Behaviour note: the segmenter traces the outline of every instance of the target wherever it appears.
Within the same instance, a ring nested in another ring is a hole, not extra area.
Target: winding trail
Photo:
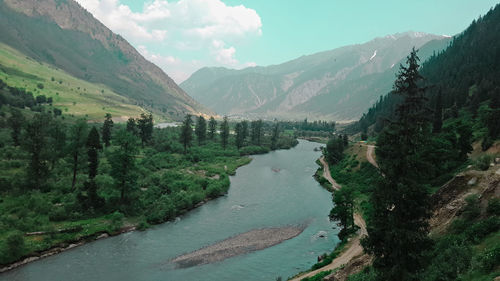
[[[302,275],[301,275],[289,280],[298,281],[304,279],[304,278],[313,276],[321,272],[335,269],[347,263],[352,259],[362,254],[363,254],[363,249],[360,243],[360,238],[367,235],[366,224],[360,213],[355,213],[354,218],[355,224],[360,227],[359,234],[349,242],[342,253],[329,264],[323,267],[313,271],[308,272]],[[330,172],[329,167],[323,156],[319,159],[323,166],[324,171],[323,176],[331,183],[333,188],[336,190],[340,189],[341,187],[331,176]]]
[[[366,145],[367,147],[367,152],[366,157],[369,163],[370,163],[377,168],[379,168],[379,167],[374,158],[374,154],[375,146],[373,145]]]
[[[328,163],[325,161],[324,156],[320,156],[322,157],[319,159],[323,166],[323,177],[327,179],[330,183],[331,184],[333,189],[335,190],[339,190],[341,187],[332,177],[329,168]]]

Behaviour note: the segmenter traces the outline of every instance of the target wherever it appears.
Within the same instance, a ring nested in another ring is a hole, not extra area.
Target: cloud
[[[172,79],[178,83],[180,83],[187,79],[193,72],[199,69],[204,66],[201,62],[196,60],[184,61],[180,59],[173,56],[165,55],[154,53],[149,52],[146,46],[141,45],[136,48],[146,59],[152,62],[164,70]]]
[[[143,47],[141,54],[145,54],[145,46],[161,46],[163,55],[159,54],[154,55],[149,53],[144,56],[163,67],[171,66],[166,72],[172,75],[175,67],[183,68],[183,64],[194,65],[187,60],[176,63],[168,62],[167,52],[174,53],[185,52],[184,57],[188,56],[190,52],[205,52],[202,64],[209,65],[220,65],[233,67],[244,66],[236,58],[237,43],[249,36],[260,36],[262,32],[262,20],[255,10],[246,7],[242,5],[234,6],[228,6],[220,0],[188,0],[170,1],[162,0],[146,1],[141,12],[133,12],[127,5],[121,4],[119,0],[75,0],[99,20],[114,32],[120,34],[134,45]]]

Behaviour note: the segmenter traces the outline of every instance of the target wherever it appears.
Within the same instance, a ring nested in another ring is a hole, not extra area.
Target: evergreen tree
[[[60,158],[64,157],[65,153],[64,149],[60,149],[66,147],[66,126],[62,121],[58,119],[54,119],[50,124],[48,128],[48,134],[50,137],[48,140],[49,158],[50,158],[51,168],[52,169],[54,168],[55,164]]]
[[[104,143],[104,144],[107,148],[110,144],[112,133],[112,129],[114,124],[111,114],[107,113],[106,112],[105,119],[105,120],[103,124],[102,133],[102,139]]]
[[[114,179],[116,188],[120,191],[120,199],[122,203],[126,203],[128,194],[134,190],[136,186],[135,185],[137,179],[135,155],[136,155],[138,147],[137,146],[138,141],[137,137],[128,131],[121,130],[116,136],[115,142],[118,148],[110,153],[110,158],[111,170],[110,174]]]
[[[273,128],[272,134],[271,137],[271,149],[273,150],[277,148],[277,144],[279,137],[279,122],[276,122]]]
[[[19,139],[21,132],[22,127],[25,121],[25,119],[23,115],[19,109],[12,107],[10,109],[11,116],[8,119],[8,123],[10,126],[12,130],[11,135],[13,142],[14,146],[18,146],[20,145],[20,141]]]
[[[442,124],[443,123],[442,118],[443,118],[442,115],[443,106],[442,101],[442,95],[441,90],[440,90],[437,97],[435,109],[434,113],[433,132],[435,134],[437,134],[441,132]]]
[[[137,124],[136,120],[134,118],[130,117],[127,121],[126,128],[126,130],[136,136],[138,135],[138,131]]]
[[[243,146],[243,128],[242,123],[237,123],[235,127],[235,131],[236,135],[235,144],[238,150],[239,149]]]
[[[71,157],[73,177],[72,180],[72,188],[74,188],[76,183],[76,179],[77,173],[79,169],[80,162],[82,162],[83,151],[86,143],[87,137],[87,124],[85,120],[79,119],[72,127],[70,133],[70,137],[68,146],[69,154]]]
[[[384,178],[376,186],[371,198],[373,210],[369,220],[368,231],[369,236],[363,240],[363,245],[366,251],[374,256],[373,266],[377,273],[377,280],[419,280],[418,273],[423,267],[423,253],[430,245],[428,234],[429,202],[429,195],[427,189],[419,183],[427,174],[426,165],[421,158],[430,134],[430,123],[427,117],[428,113],[425,109],[424,89],[418,85],[422,78],[418,71],[418,57],[414,48],[407,59],[407,67],[401,65],[394,87],[394,92],[404,98],[403,103],[397,109],[397,119],[384,129],[377,142],[377,157],[379,166]]]
[[[198,143],[200,145],[205,142],[206,136],[207,126],[206,121],[204,117],[200,115],[197,120],[196,128],[195,129],[195,133],[197,137]]]
[[[87,149],[88,163],[88,175],[90,180],[94,179],[97,174],[99,157],[98,158],[98,153],[101,148],[102,150],[102,147],[100,141],[100,137],[98,132],[95,126],[93,126],[88,135],[86,145]]]
[[[348,146],[349,142],[348,143],[348,138],[347,134],[344,134],[343,137],[343,144],[344,148]]]
[[[187,153],[187,148],[191,145],[192,137],[192,124],[193,122],[191,118],[191,115],[187,114],[181,128],[180,141],[184,148],[184,153]]]
[[[226,116],[224,116],[223,121],[220,126],[220,130],[221,142],[223,148],[225,149],[227,145],[229,136],[229,128],[228,117]]]
[[[45,187],[45,183],[48,176],[47,158],[47,126],[50,122],[49,116],[45,114],[40,114],[36,113],[31,120],[26,123],[25,133],[23,136],[23,147],[30,155],[30,159],[27,171],[27,182],[30,187],[34,189],[42,189]]]
[[[252,121],[251,124],[251,139],[252,143],[259,146],[261,145],[262,129],[263,124],[262,120],[258,120],[256,121]],[[305,121],[307,124],[307,119]]]
[[[208,128],[209,126],[208,132],[208,136],[210,140],[213,140],[215,137],[217,125],[217,121],[213,118],[215,117],[211,117],[209,121]]]
[[[334,205],[331,211],[329,216],[331,221],[338,221],[338,226],[343,227],[339,234],[339,239],[343,240],[350,234],[357,230],[353,217],[354,213],[354,193],[353,189],[347,186],[345,186],[340,189],[335,191],[332,196]]]
[[[242,145],[245,145],[245,141],[248,136],[248,123],[246,120],[241,122],[242,126],[241,131]]]
[[[471,152],[473,149],[471,145],[472,139],[472,132],[471,125],[466,123],[460,122],[457,125],[457,134],[459,135],[457,141],[458,148],[459,152],[459,160],[463,161],[467,160],[467,154]]]
[[[340,137],[333,137],[327,142],[326,149],[326,159],[328,163],[334,165],[341,161],[343,159],[344,143],[343,139],[340,135]]]
[[[99,150],[103,148],[100,142],[100,137],[97,129],[94,126],[90,131],[86,142],[88,161],[88,173],[89,179],[84,183],[82,191],[77,195],[78,199],[82,205],[82,207],[86,210],[90,208],[98,208],[103,204],[103,200],[98,196],[97,191],[97,184],[94,179],[97,175],[98,165],[99,158],[98,157]]]
[[[153,126],[153,118],[152,114],[146,115],[143,113],[141,113],[141,118],[137,120],[137,126],[139,131],[139,135],[141,139],[141,144],[143,148],[145,144],[151,142],[152,138],[154,124]]]

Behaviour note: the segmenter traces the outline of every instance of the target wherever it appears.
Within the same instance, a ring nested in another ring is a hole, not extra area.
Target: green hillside
[[[125,121],[130,117],[136,117],[145,112],[144,109],[134,104],[133,100],[119,95],[105,85],[94,84],[74,77],[60,69],[45,63],[39,62],[26,56],[6,45],[0,43],[0,79],[11,87],[22,88],[32,92],[34,96],[41,95],[48,97],[52,97],[54,106],[60,109],[66,114],[72,114],[76,116],[83,116],[87,117],[91,120],[99,120],[103,119],[106,113],[110,113],[114,116]]]
[[[112,32],[74,1],[38,0],[21,1],[4,0],[0,2],[0,42],[9,46],[38,61],[53,65],[78,78],[92,83],[106,85],[116,93],[133,100],[135,104],[166,114],[173,118],[182,118],[185,113],[210,113],[205,108],[190,97],[167,75],[160,68],[148,61],[122,37]]]

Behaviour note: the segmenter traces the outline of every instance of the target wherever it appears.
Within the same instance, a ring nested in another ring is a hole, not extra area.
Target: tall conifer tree
[[[379,137],[377,144],[377,157],[381,171],[384,177],[376,187],[371,198],[372,205],[374,209],[369,221],[368,230],[369,236],[362,242],[366,251],[374,255],[373,265],[377,273],[377,280],[419,280],[418,274],[423,267],[423,253],[430,245],[428,236],[429,200],[429,194],[426,188],[420,182],[426,175],[426,166],[423,162],[422,152],[430,135],[430,123],[427,117],[428,113],[425,106],[424,90],[419,83],[423,78],[419,73],[418,57],[414,48],[407,59],[407,66],[401,66],[394,87],[394,92],[403,97],[404,101],[397,109],[397,119],[389,124]]]

